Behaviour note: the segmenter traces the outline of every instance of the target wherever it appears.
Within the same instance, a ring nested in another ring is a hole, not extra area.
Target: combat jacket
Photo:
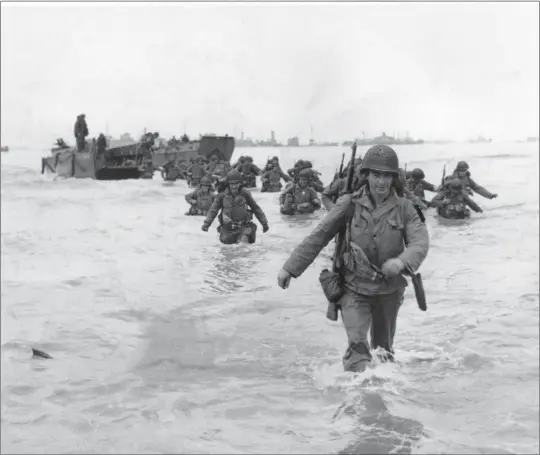
[[[197,189],[185,195],[185,199],[188,204],[192,204],[191,203],[194,199],[197,203],[195,206],[197,209],[203,212],[207,212],[212,205],[216,197],[216,194],[209,191],[203,194],[200,189]]]
[[[453,178],[460,180],[464,188],[469,188],[473,191],[482,196],[489,199],[493,198],[494,195],[486,189],[478,184],[468,175],[459,178],[457,170],[453,174]]]
[[[229,188],[224,191],[219,193],[216,197],[203,224],[209,227],[220,211],[235,223],[246,223],[250,218],[249,208],[263,226],[268,224],[268,220],[260,207],[255,201],[249,191],[242,188],[236,196],[231,195]]]
[[[294,251],[282,268],[295,277],[299,277],[309,266],[323,249],[349,221],[350,225],[350,242],[344,242],[340,252],[338,264],[343,275],[345,286],[354,292],[365,295],[381,295],[393,293],[407,286],[405,278],[401,275],[386,279],[373,279],[357,273],[356,267],[361,265],[354,247],[361,248],[370,262],[379,268],[389,259],[398,258],[404,263],[406,271],[415,272],[426,258],[429,248],[429,237],[427,229],[410,201],[404,198],[398,197],[392,192],[380,206],[374,207],[364,187],[354,195],[347,194],[341,197],[323,220],[315,229]],[[344,261],[344,253],[354,260]],[[405,238],[408,245],[405,248]]]

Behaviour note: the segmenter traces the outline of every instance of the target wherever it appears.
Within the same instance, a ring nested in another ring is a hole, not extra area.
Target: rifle
[[[345,153],[343,153],[342,156],[341,162],[339,170],[339,178],[343,178],[343,169],[344,163]]]
[[[337,264],[338,259],[345,238],[347,227],[345,226],[338,232],[336,240],[336,246],[333,258],[332,267],[332,274],[339,274],[339,268]],[[328,300],[328,304],[326,317],[332,321],[338,321],[338,312],[339,308],[336,302]],[[350,165],[348,169],[346,186],[345,193],[351,193],[354,174],[354,165]],[[356,143],[354,143],[352,147],[352,152],[351,163],[354,163],[356,152]]]
[[[403,273],[411,277],[412,282],[418,306],[421,311],[427,311],[427,303],[422,278],[420,273],[415,273],[411,270],[407,270]],[[403,239],[406,247],[408,246],[408,242],[407,237],[403,229]],[[425,219],[421,218],[422,223],[425,223]]]
[[[444,187],[444,183],[446,174],[446,165],[444,165],[443,170],[441,183],[441,187]]]

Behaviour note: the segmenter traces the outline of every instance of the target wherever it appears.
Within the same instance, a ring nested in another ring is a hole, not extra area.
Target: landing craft
[[[78,152],[76,148],[63,143],[56,147],[51,149],[51,156],[42,158],[42,174],[46,171],[54,173],[62,177],[89,178],[100,180],[112,180],[137,179],[145,176],[145,170],[142,143],[140,142],[107,148],[104,153],[98,153],[96,141],[87,141],[84,151]],[[152,163],[154,167],[162,166],[170,160],[176,160],[177,164],[186,163],[198,156],[210,157],[214,155],[229,161],[234,151],[235,143],[233,137],[225,136],[203,136],[199,139],[172,146],[161,147],[153,152]]]

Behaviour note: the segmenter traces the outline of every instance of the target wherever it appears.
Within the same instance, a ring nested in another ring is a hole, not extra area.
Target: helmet
[[[406,171],[405,176],[406,179],[410,179],[412,176],[412,171]]]
[[[207,175],[200,180],[200,186],[212,186],[212,181]]]
[[[248,162],[253,162],[253,158],[250,156],[249,156],[245,158]]]
[[[241,173],[235,170],[233,170],[228,173],[226,179],[228,184],[229,183],[238,183],[242,182],[242,177]]]
[[[457,163],[456,170],[461,171],[466,171],[470,168],[469,167],[468,163],[464,161],[461,161]]]
[[[411,176],[415,179],[423,179],[425,178],[425,174],[424,173],[421,169],[417,168],[416,168],[411,172]]]
[[[447,186],[448,184],[449,189],[459,191],[463,189],[463,186],[460,180],[458,179],[455,179],[448,181]]]
[[[305,168],[312,168],[312,164],[311,161],[304,161],[303,164]]]
[[[365,154],[361,168],[363,170],[371,170],[399,174],[399,160],[397,154],[391,147],[384,145],[375,145],[369,149]]]
[[[270,160],[275,161],[279,161],[279,158],[276,156],[275,156]]]
[[[298,160],[295,164],[294,166],[297,167],[304,167],[305,163],[304,160]]]
[[[299,179],[305,178],[306,179],[310,179],[312,176],[310,169],[306,168],[299,172],[298,175]]]

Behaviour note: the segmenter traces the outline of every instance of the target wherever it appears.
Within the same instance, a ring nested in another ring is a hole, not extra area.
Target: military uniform
[[[392,187],[386,199],[376,206],[370,193],[369,184],[365,184],[355,195],[343,195],[332,208],[326,217],[315,229],[293,252],[282,268],[290,276],[297,278],[305,271],[323,249],[344,226],[348,231],[341,251],[337,252],[339,256],[338,264],[344,281],[344,293],[339,302],[348,339],[348,347],[343,358],[345,371],[363,371],[371,358],[368,334],[371,326],[371,348],[381,348],[386,352],[382,360],[393,360],[393,344],[397,317],[407,283],[401,272],[415,272],[426,258],[429,247],[429,238],[427,229],[410,201],[396,195]],[[365,154],[362,171],[391,173],[396,177],[399,173],[398,158],[393,149],[386,146],[374,146]],[[391,261],[395,266],[396,262],[401,264],[399,273],[386,276],[381,272]]]
[[[291,180],[291,178],[282,172],[277,163],[271,161],[270,164],[272,167],[263,174],[261,180],[262,183],[261,192],[279,192],[282,188],[281,178],[287,182]]]
[[[456,179],[459,179],[466,190],[471,190],[476,193],[488,199],[492,199],[498,196],[496,194],[492,193],[483,187],[478,184],[470,177],[469,166],[465,161],[460,161],[457,165],[452,177]],[[460,176],[459,174],[462,173],[466,175]]]
[[[437,208],[437,212],[441,217],[451,219],[463,219],[471,217],[469,208],[478,213],[484,212],[467,194],[463,185],[459,179],[450,179],[452,180],[447,180],[444,186],[440,191],[432,200],[430,204]]]
[[[427,206],[428,204],[426,200],[425,191],[436,192],[436,186],[430,183],[425,180],[425,175],[422,169],[416,168],[410,173],[410,177],[407,177],[407,188],[413,195],[417,197]]]
[[[289,215],[305,213],[312,213],[321,208],[321,203],[315,190],[311,187],[309,185],[311,174],[309,169],[304,169],[298,174],[299,182],[287,188],[280,196],[280,213]]]
[[[203,177],[200,182],[200,188],[188,193],[185,197],[186,202],[191,206],[189,211],[185,214],[192,216],[206,216],[216,197],[212,190],[212,183],[211,179],[207,177]],[[205,191],[201,190],[205,187]]]
[[[76,139],[77,151],[80,152],[85,149],[86,138],[89,133],[87,125],[85,118],[85,114],[80,114],[77,119],[74,126],[74,135]]]
[[[218,194],[213,203],[202,226],[203,231],[207,231],[209,227],[216,217],[220,214],[220,225],[217,230],[220,234],[220,241],[225,244],[230,244],[239,243],[243,238],[247,238],[249,243],[255,243],[257,226],[252,221],[252,213],[257,218],[263,227],[263,232],[268,231],[268,221],[265,214],[253,198],[249,191],[240,187],[237,193],[233,194],[230,188],[228,188]],[[237,183],[239,185],[242,181],[242,175],[237,171],[231,171],[227,177],[227,184]]]
[[[243,183],[246,187],[251,188],[256,188],[256,176],[260,175],[261,171],[253,162],[252,157],[245,157],[244,162],[238,165],[237,169],[241,174],[243,178]]]

